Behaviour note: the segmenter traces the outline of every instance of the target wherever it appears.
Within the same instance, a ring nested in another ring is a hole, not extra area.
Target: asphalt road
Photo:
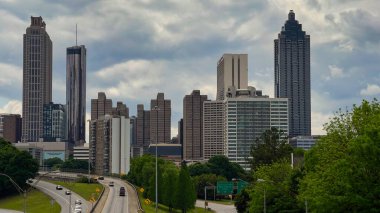
[[[70,206],[70,195],[66,195],[65,193],[67,189],[63,187],[63,189],[61,190],[56,190],[56,185],[45,181],[40,181],[36,184],[38,185],[31,184],[41,191],[50,196],[57,202],[60,204],[61,208],[61,212],[66,213],[73,212],[75,207],[75,200],[81,199],[82,203],[82,212],[86,213],[90,211],[91,205],[88,201],[81,197],[77,194],[73,192],[72,191],[71,197],[71,208]]]
[[[236,213],[237,211],[234,205],[228,205],[220,204],[216,203],[208,202],[208,207],[215,211],[217,213]],[[204,200],[197,200],[196,202],[196,206],[199,207],[204,208]]]
[[[110,191],[109,191],[107,199],[102,212],[113,213],[136,213],[138,210],[138,199],[132,187],[123,181],[119,179],[108,178],[104,178],[106,179],[100,182],[108,187],[110,181],[114,181],[114,185],[113,187],[109,187]],[[126,193],[124,197],[119,195],[119,191],[122,186],[126,189]]]

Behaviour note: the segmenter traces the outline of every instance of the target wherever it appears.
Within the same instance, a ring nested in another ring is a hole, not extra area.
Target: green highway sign
[[[218,181],[217,184],[217,194],[224,195],[229,195],[233,193],[233,189],[234,185],[233,182],[223,181]]]
[[[237,193],[240,193],[242,189],[244,189],[248,184],[249,183],[244,181],[240,181],[238,182],[237,183]]]

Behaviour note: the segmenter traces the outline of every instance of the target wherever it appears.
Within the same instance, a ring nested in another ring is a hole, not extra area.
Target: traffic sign
[[[248,182],[243,181],[239,181],[237,184],[237,193],[240,193],[242,189],[243,190],[248,184]]]
[[[98,188],[97,187],[95,191],[98,193],[100,192],[100,189]]]
[[[223,181],[218,181],[217,184],[217,194],[224,195],[228,195],[233,193],[233,182]]]

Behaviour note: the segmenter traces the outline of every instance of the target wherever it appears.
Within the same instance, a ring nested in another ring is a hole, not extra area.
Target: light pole
[[[90,147],[91,137],[90,139],[91,133],[90,134],[91,128],[91,120],[87,120],[89,124],[89,136],[88,140],[89,144],[88,147],[89,145],[88,158],[88,182],[90,185],[90,164],[91,156],[90,158],[91,154],[91,145]]]
[[[26,213],[26,198],[27,194],[26,196],[27,191],[22,189],[11,177],[6,174],[2,173],[0,173],[0,175],[7,177],[16,188],[18,192],[22,195],[23,195],[23,201],[24,199],[23,208],[23,212]]]
[[[266,213],[266,189],[264,186],[264,211],[263,209],[264,213]],[[257,179],[257,182],[267,182],[263,179]]]
[[[152,110],[155,110],[156,112],[156,138],[155,157],[155,174],[156,172],[155,179],[155,212],[157,213],[158,207],[158,155],[157,151],[158,139],[158,114],[159,108],[156,104]]]

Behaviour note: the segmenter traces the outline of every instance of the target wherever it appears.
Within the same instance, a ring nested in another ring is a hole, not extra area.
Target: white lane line
[[[42,186],[40,185],[35,185],[48,191],[49,191],[49,192],[54,194],[58,196],[59,197],[61,197],[68,205],[69,203],[69,201],[67,200],[59,194],[58,194],[50,189]]]

